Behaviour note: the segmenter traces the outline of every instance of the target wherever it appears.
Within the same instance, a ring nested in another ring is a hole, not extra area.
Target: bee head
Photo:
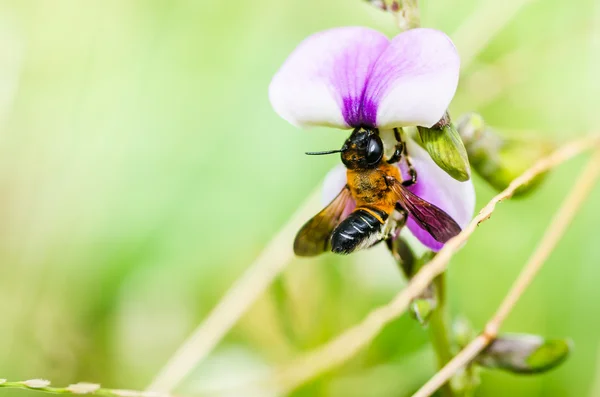
[[[376,168],[382,159],[384,150],[383,143],[376,130],[359,127],[353,130],[352,134],[346,141],[341,150],[341,160],[348,169],[356,170]]]

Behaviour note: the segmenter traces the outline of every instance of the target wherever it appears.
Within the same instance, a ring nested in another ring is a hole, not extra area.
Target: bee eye
[[[383,155],[383,144],[381,140],[378,135],[372,135],[369,140],[367,148],[366,161],[367,159],[368,164],[372,165],[378,163],[381,159]]]

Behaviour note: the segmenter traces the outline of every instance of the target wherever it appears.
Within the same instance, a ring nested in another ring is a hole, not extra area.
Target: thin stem
[[[292,242],[297,231],[306,220],[316,212],[320,198],[320,189],[315,189],[306,201],[288,222],[274,237],[241,277],[236,281],[206,318],[192,333],[163,367],[147,389],[158,392],[169,393],[180,383],[205,356],[209,354],[225,334],[286,266],[293,259]]]
[[[437,300],[437,306],[431,315],[429,324],[431,341],[438,360],[438,369],[443,368],[452,358],[452,347],[449,335],[449,314],[447,310],[446,299],[446,271],[435,278],[433,282],[435,287]],[[441,389],[443,397],[453,397],[454,394],[448,383]]]
[[[0,389],[4,388],[30,390],[34,391],[57,394],[88,395],[92,395],[110,397],[175,397],[169,394],[132,390],[103,388],[99,384],[87,383],[79,383],[70,385],[66,387],[55,387],[51,386],[49,381],[41,379],[33,379],[22,381],[8,381],[5,379],[0,379]]]

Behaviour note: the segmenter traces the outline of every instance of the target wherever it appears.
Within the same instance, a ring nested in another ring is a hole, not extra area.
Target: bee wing
[[[295,254],[299,256],[315,256],[329,250],[331,234],[335,228],[341,221],[347,207],[351,202],[352,197],[347,185],[331,203],[320,212],[308,221],[297,233],[293,246]]]
[[[388,183],[397,196],[400,204],[416,222],[432,236],[436,240],[441,243],[444,243],[461,232],[461,227],[443,210],[419,197],[406,188],[401,182],[394,178],[388,177]]]

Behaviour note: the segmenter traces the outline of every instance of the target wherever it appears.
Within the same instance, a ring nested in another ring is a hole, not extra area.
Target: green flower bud
[[[420,17],[419,13],[418,0],[365,0],[369,3],[378,8],[389,12],[396,17],[399,28],[403,31],[412,28],[420,27]]]
[[[377,8],[378,8],[382,10],[387,10],[388,6],[385,0],[366,0],[367,3],[369,3]]]
[[[493,368],[497,368],[520,374],[535,374],[545,372],[561,364],[567,357],[571,349],[571,343],[567,340],[548,340],[536,335],[518,334],[500,336],[490,344],[477,358],[477,362],[484,367]]]
[[[454,393],[461,396],[474,396],[475,391],[481,382],[480,377],[480,369],[476,366],[472,365],[468,365],[468,366],[457,371],[455,375],[450,379],[450,386]]]
[[[418,127],[418,129],[422,144],[436,164],[456,180],[462,181],[466,181],[470,179],[470,171],[469,158],[460,136],[457,130],[450,120],[448,113],[446,113],[443,119],[431,128]]]
[[[452,330],[457,347],[463,348],[468,345],[471,341],[477,337],[477,334],[473,328],[471,324],[467,318],[463,316],[458,316],[455,320],[452,325]]]
[[[458,395],[463,396],[473,396],[476,389],[480,383],[480,376],[481,368],[477,365],[471,362],[456,373],[450,380],[451,389]],[[458,316],[452,324],[452,333],[456,347],[461,350],[477,337],[477,334],[467,318],[463,316]]]
[[[474,114],[469,114],[462,117],[458,124],[457,129],[464,143],[469,159],[474,170],[493,187],[499,191],[504,190],[511,182],[534,164],[541,158],[546,156],[554,150],[556,146],[549,142],[525,138],[518,139],[501,137],[494,130],[487,128],[481,116]],[[546,173],[542,173],[527,184],[517,189],[514,196],[521,196],[531,191],[543,181]]]
[[[409,312],[413,318],[414,318],[423,326],[427,325],[431,315],[437,307],[437,300],[433,294],[427,298],[423,297],[415,298],[410,304],[409,308]]]

